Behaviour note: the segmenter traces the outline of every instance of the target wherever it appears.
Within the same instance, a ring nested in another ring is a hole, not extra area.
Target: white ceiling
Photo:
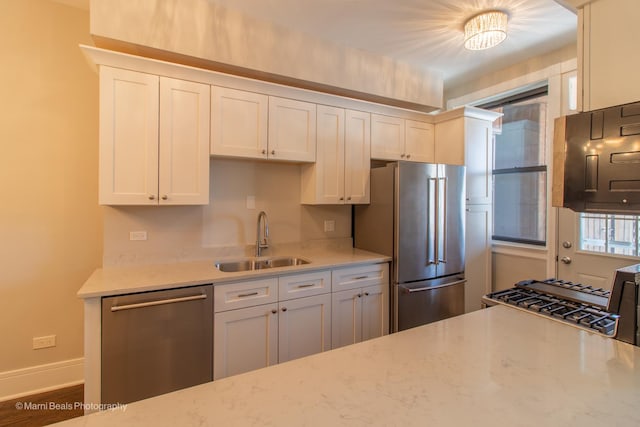
[[[258,0],[208,0],[240,11],[257,18],[342,45],[367,51],[441,73],[446,84],[472,79],[474,73],[494,71],[538,55],[549,52],[575,42],[577,18],[575,14],[552,0]],[[483,10],[498,9],[509,13],[508,38],[500,45],[490,50],[471,52],[463,48],[463,24],[467,19]]]

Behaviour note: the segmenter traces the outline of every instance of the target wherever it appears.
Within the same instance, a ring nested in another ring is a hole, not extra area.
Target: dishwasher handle
[[[195,295],[168,299],[153,301],[131,304],[118,306],[118,305],[111,307],[111,311],[114,312],[120,311],[140,308],[161,305],[190,301],[205,299],[207,298],[207,294],[198,294],[200,295]]]

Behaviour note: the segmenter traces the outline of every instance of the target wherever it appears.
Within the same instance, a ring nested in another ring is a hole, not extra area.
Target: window
[[[579,249],[584,251],[632,256],[640,256],[640,251],[639,235],[640,233],[640,217],[631,215],[601,214],[581,213],[579,216]]]
[[[546,157],[547,86],[480,107],[505,114],[494,123],[493,214],[493,239],[497,240],[539,245],[546,245],[547,177]]]

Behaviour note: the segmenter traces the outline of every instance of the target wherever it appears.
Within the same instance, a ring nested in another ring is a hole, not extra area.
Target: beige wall
[[[97,205],[97,178],[98,90],[97,77],[87,65],[78,47],[79,43],[91,43],[88,12],[45,0],[0,0],[0,43],[3,62],[0,72],[2,87],[0,102],[0,243],[0,372],[75,358],[82,357],[82,304],[75,294],[85,280],[102,261],[101,211]],[[57,347],[32,351],[32,337],[57,334]]]
[[[294,243],[325,239],[342,240],[351,236],[351,206],[304,206],[300,204],[300,166],[295,164],[224,159],[211,159],[210,205],[205,206],[105,207],[104,266],[123,264],[202,259],[217,256],[251,254],[255,247],[257,214],[263,209],[268,215],[270,234],[270,251],[288,250]],[[129,231],[147,231],[148,241],[129,241]],[[335,232],[323,232],[324,220],[335,220]],[[255,196],[255,209],[247,209],[247,196]]]
[[[96,38],[97,45],[190,64],[313,89],[424,111],[430,111],[442,107],[442,79],[439,73],[430,71],[361,50],[344,47],[250,17],[207,0],[91,0],[91,32]]]

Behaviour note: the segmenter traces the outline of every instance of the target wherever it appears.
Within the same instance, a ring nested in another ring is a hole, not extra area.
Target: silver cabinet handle
[[[298,285],[297,288],[306,288],[315,287],[316,285],[315,283],[311,283],[311,284]]]
[[[145,307],[176,303],[204,299],[208,298],[206,294],[197,295],[175,298],[162,300],[131,304],[119,306],[115,306],[111,307],[111,311],[114,312]]]
[[[167,200],[168,198],[168,196],[167,195],[163,195],[161,198],[163,199],[161,200]]]
[[[155,200],[155,195],[149,195],[148,198],[150,200]]]
[[[240,298],[244,298],[246,297],[258,295],[259,294],[256,290],[256,292],[254,292],[243,294],[238,294],[239,299]]]

